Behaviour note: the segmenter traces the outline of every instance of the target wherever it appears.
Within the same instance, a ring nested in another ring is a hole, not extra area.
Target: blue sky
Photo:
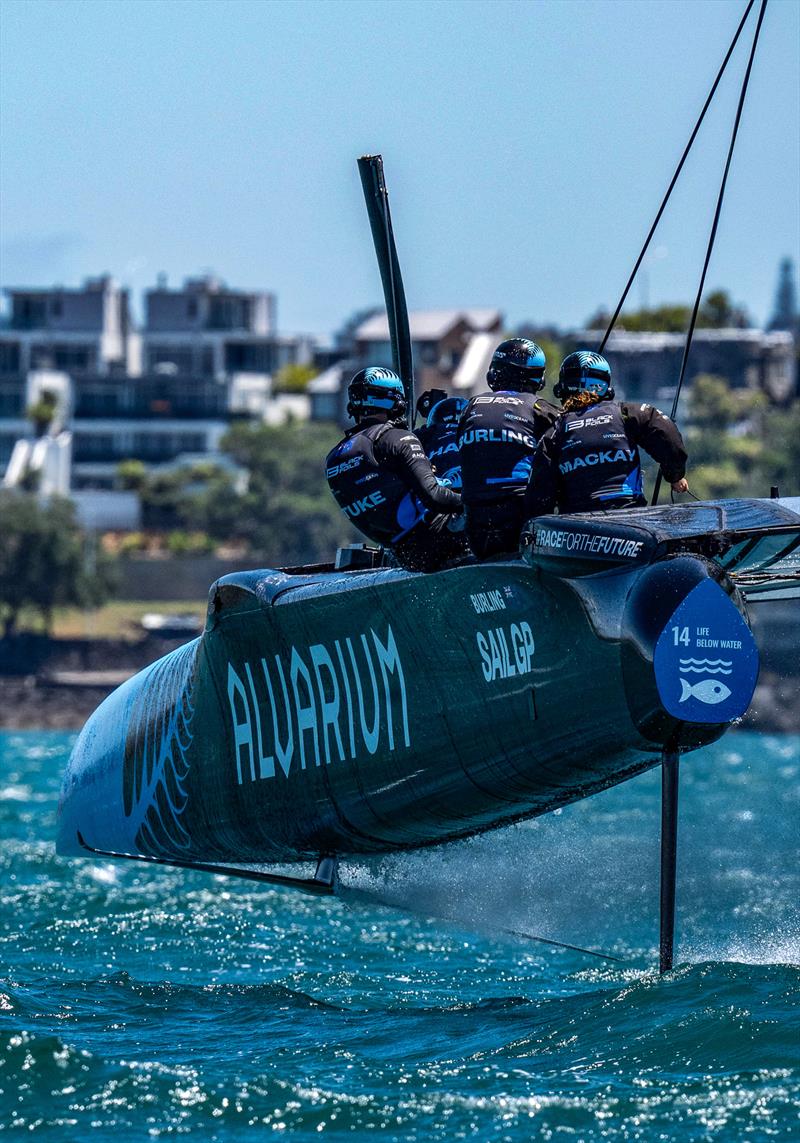
[[[381,301],[355,160],[363,152],[383,152],[410,307],[498,305],[510,320],[577,324],[618,295],[744,6],[743,0],[446,0],[442,2],[329,0],[1,0],[0,185],[2,192],[2,283],[75,285],[85,275],[108,271],[139,292],[165,270],[172,283],[209,268],[233,285],[275,289],[282,329],[326,334],[356,309]],[[755,65],[708,285],[726,287],[762,321],[771,309],[779,258],[800,258],[800,3],[770,0]],[[634,287],[633,303],[690,299],[696,286],[749,42],[745,32],[656,241],[645,287]]]

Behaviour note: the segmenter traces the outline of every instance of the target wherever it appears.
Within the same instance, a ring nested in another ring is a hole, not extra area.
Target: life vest
[[[531,393],[500,391],[478,395],[470,400],[459,424],[458,440],[462,470],[462,495],[466,504],[492,502],[523,494],[528,482],[538,439],[555,420],[559,410]]]
[[[400,477],[382,467],[375,458],[375,445],[382,435],[394,426],[387,423],[370,426],[344,438],[328,455],[326,462],[326,475],[332,494],[347,517],[368,538],[383,545],[396,543],[426,518],[426,509],[410,491]]]
[[[620,405],[615,402],[602,401],[579,411],[563,414],[556,425],[553,456],[557,474],[558,500],[559,511],[564,513],[600,510],[598,509],[645,505],[639,449],[628,438]]]
[[[455,490],[460,492],[462,485],[461,457],[458,442],[458,426],[451,424],[436,424],[419,429],[417,434],[439,480]]]

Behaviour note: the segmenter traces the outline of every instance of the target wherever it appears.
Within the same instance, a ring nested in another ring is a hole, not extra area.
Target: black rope
[[[597,351],[602,353],[624,305],[631,287],[676,184],[703,121],[748,17],[755,0],[749,0],[747,6],[712,86],[657,213],[616,308]]]
[[[768,0],[762,0],[748,61],[742,85],[725,166],[698,288],[692,312],[681,364],[679,377],[674,396],[670,418],[675,421],[680,394],[684,379],[707,272],[715,240],[728,177],[755,54]],[[659,469],[651,502],[654,506],[658,500],[663,475]]]

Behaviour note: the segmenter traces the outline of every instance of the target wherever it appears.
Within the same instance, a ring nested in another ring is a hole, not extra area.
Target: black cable
[[[681,364],[679,377],[674,396],[670,418],[675,421],[680,393],[684,379],[707,272],[715,240],[728,177],[755,54],[768,0],[762,0],[748,61],[742,85],[724,171],[718,197],[699,285],[692,312]],[[662,481],[662,474],[659,468],[651,504],[656,505]]]
[[[631,287],[669,200],[709,107],[724,73],[755,0],[749,0],[747,6],[712,86],[657,213],[616,308],[597,351],[602,353],[626,300]]]

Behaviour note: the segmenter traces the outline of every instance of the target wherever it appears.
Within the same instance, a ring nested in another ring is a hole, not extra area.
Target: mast
[[[414,402],[414,382],[411,338],[405,294],[394,237],[381,155],[365,155],[357,160],[376,254],[382,282],[390,334],[394,370],[403,381],[407,403],[409,427],[413,428],[415,415]]]

